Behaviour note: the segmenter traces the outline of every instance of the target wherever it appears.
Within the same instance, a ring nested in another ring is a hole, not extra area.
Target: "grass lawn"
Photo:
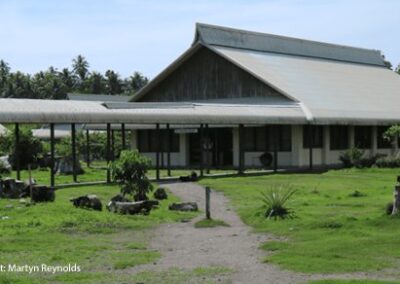
[[[158,252],[147,249],[148,229],[163,222],[172,222],[193,217],[194,213],[184,213],[167,210],[169,202],[176,202],[177,198],[169,194],[169,200],[161,202],[160,208],[155,210],[148,216],[132,216],[111,214],[104,208],[102,212],[74,208],[68,200],[72,197],[88,194],[97,194],[104,204],[113,196],[119,192],[118,186],[93,186],[63,189],[56,191],[56,201],[52,203],[42,204],[26,207],[17,200],[0,200],[0,264],[35,265],[60,265],[77,264],[82,269],[80,273],[26,273],[4,272],[0,273],[0,283],[39,283],[48,282],[115,283],[130,283],[131,275],[123,274],[123,269],[144,263],[153,262],[160,256]]]
[[[106,181],[106,162],[100,161],[96,161],[91,164],[91,167],[88,168],[85,162],[81,160],[81,165],[85,173],[81,175],[78,175],[78,182],[85,182]],[[38,183],[49,185],[50,174],[50,170],[47,168],[38,169],[32,170],[32,175]],[[185,176],[190,175],[194,170],[199,176],[200,174],[199,170],[186,169],[173,169],[171,172],[171,176],[174,177]],[[55,181],[56,185],[73,183],[73,179],[72,175],[61,175],[57,174],[55,177]],[[233,170],[211,170],[209,174],[233,174],[236,172]],[[29,174],[27,170],[21,170],[21,179],[24,181],[28,180]],[[156,169],[150,169],[148,173],[149,178],[156,178]],[[162,169],[160,172],[160,177],[168,177],[168,173],[166,169]],[[3,175],[4,178],[8,176],[16,178],[16,173],[14,170],[11,174],[7,175]]]
[[[248,224],[254,227],[256,231],[273,233],[279,239],[263,244],[262,248],[271,252],[265,261],[280,265],[285,268],[302,272],[329,273],[377,270],[394,267],[399,264],[400,250],[399,234],[400,230],[400,218],[394,218],[384,215],[386,204],[392,200],[392,191],[399,171],[395,169],[350,169],[346,170],[334,170],[321,174],[281,174],[253,177],[214,178],[202,179],[200,183],[222,191],[230,198],[241,217]],[[298,189],[288,206],[294,210],[296,217],[292,219],[278,220],[268,220],[263,216],[264,210],[260,196],[260,192],[275,184],[286,184]],[[359,197],[353,197],[352,193],[356,190],[363,194]]]

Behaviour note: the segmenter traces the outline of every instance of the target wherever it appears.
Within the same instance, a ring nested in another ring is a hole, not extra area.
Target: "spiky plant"
[[[283,219],[287,218],[291,218],[294,216],[294,212],[289,208],[286,205],[289,199],[295,194],[297,190],[292,188],[290,185],[275,185],[270,187],[267,191],[261,193],[265,209],[265,216],[269,219],[273,218],[275,219],[279,218]]]

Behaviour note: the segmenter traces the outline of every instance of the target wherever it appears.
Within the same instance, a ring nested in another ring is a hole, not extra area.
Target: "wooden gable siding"
[[[137,101],[145,102],[190,101],[211,99],[234,98],[250,97],[281,96],[278,92],[265,84],[253,76],[207,48],[203,47],[192,56],[160,83]]]

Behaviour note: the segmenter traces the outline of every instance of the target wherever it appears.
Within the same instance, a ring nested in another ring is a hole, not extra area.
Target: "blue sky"
[[[30,73],[45,69],[51,65],[57,68],[69,67],[72,58],[79,54],[84,55],[89,61],[91,69],[102,72],[108,69],[114,69],[123,76],[128,76],[137,70],[150,77],[154,77],[158,73],[189,47],[193,39],[195,23],[200,22],[329,42],[381,50],[394,65],[400,64],[400,1],[396,0],[369,1],[365,0],[339,0],[335,1],[319,0],[266,0],[262,1],[210,0],[187,1],[173,0],[164,1],[108,0],[44,0],[36,1],[0,0],[0,58],[8,62],[14,71],[19,70]]]

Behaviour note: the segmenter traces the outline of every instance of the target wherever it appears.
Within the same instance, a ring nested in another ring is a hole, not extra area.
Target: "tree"
[[[32,78],[33,97],[39,99],[65,99],[67,95],[67,91],[68,89],[59,75],[59,74],[54,68],[50,68],[45,72],[40,72],[34,75],[33,80]]]
[[[73,58],[73,63],[72,65],[74,74],[78,76],[80,80],[80,83],[84,83],[83,82],[86,78],[89,72],[89,64],[87,60],[82,55],[78,55],[74,60]]]
[[[400,75],[400,64],[399,64],[396,69],[395,72]]]
[[[6,84],[10,74],[10,69],[9,64],[2,60],[0,60],[0,92],[2,91]]]
[[[392,64],[390,61],[386,60],[385,55],[382,55],[382,58],[384,62],[385,67],[392,70],[393,65]]]
[[[72,91],[76,83],[76,76],[67,68],[63,68],[61,72],[60,71],[59,76],[63,83],[66,87],[68,91]]]
[[[31,78],[29,75],[26,75],[21,72],[17,71],[16,73],[11,73],[7,82],[3,93],[3,97],[20,98],[33,98],[34,94],[32,89]]]
[[[112,95],[121,93],[122,91],[121,81],[119,77],[118,73],[115,72],[111,70],[107,70],[105,74],[106,78],[106,90],[108,94],[112,94]]]
[[[125,197],[125,194],[130,194],[134,196],[135,201],[147,200],[147,194],[153,189],[152,185],[150,181],[146,175],[149,168],[151,164],[151,160],[147,157],[143,156],[136,150],[131,151],[122,151],[119,159],[114,162],[110,165],[113,179],[116,182],[121,186],[121,192]]]
[[[87,80],[87,91],[92,94],[101,94],[105,92],[105,80],[102,74],[94,71],[89,76]]]
[[[141,74],[140,72],[134,72],[134,74],[127,79],[126,80],[126,88],[125,92],[129,94],[134,94],[148,83],[149,79]]]
[[[19,142],[18,147],[19,151],[20,165],[21,169],[26,169],[29,164],[33,164],[34,167],[37,164],[38,158],[42,155],[43,151],[42,145],[39,139],[33,137],[32,133],[30,128],[24,126],[20,128],[19,137]],[[0,139],[0,148],[2,152],[10,154],[10,162],[13,167],[15,166],[15,133],[14,128],[12,131],[8,131],[7,134]]]

